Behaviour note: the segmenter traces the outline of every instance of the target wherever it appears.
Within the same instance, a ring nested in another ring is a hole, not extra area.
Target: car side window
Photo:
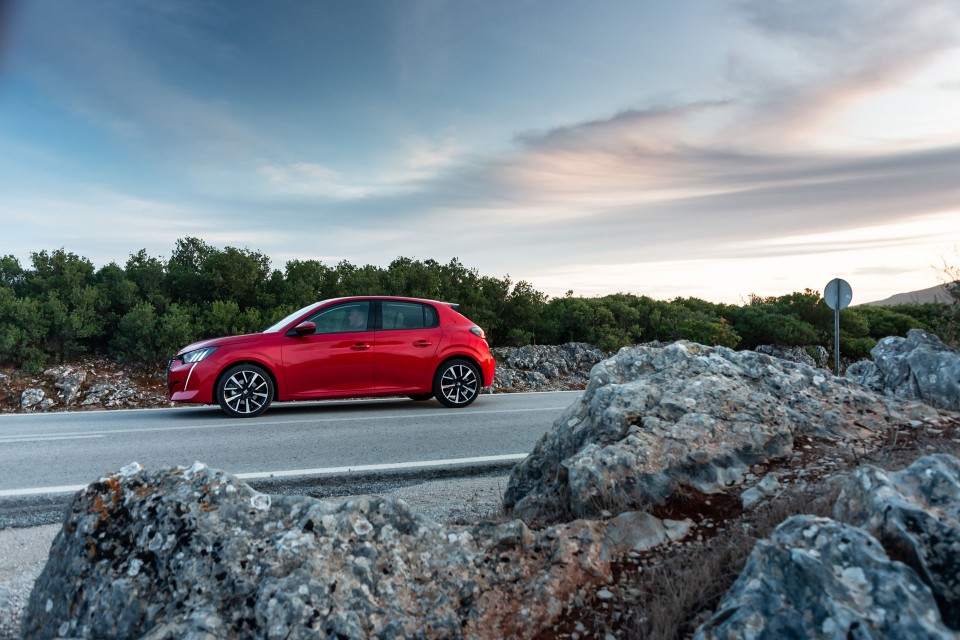
[[[384,330],[419,329],[436,327],[438,323],[437,311],[428,305],[413,303],[390,301],[382,301],[382,326]]]
[[[327,308],[307,319],[316,324],[315,334],[323,334],[368,331],[370,304],[367,300],[340,304]]]

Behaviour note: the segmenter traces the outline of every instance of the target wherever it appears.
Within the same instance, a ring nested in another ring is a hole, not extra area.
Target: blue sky
[[[0,54],[0,252],[28,261],[29,252],[64,247],[102,265],[145,247],[151,255],[168,257],[176,239],[193,234],[217,246],[249,247],[270,255],[279,269],[292,257],[385,265],[398,256],[446,261],[454,257],[486,274],[523,279],[553,295],[627,291],[662,298],[690,295],[724,303],[824,286],[835,275],[852,282],[855,303],[936,285],[942,260],[955,260],[960,235],[960,4],[953,0],[775,0],[656,2],[488,1],[278,2],[32,0],[8,4]]]

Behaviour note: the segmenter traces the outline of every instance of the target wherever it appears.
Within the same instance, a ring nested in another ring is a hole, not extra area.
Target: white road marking
[[[50,411],[27,413],[0,413],[0,420],[8,418],[48,417],[58,415],[69,415],[85,413],[97,413],[101,412],[110,413],[158,412],[176,410],[195,410],[205,408],[215,410],[216,405],[206,405],[190,403],[175,403],[174,406],[164,407],[134,408],[108,408],[94,409],[87,411],[72,410]],[[361,403],[372,403],[395,402],[407,397],[392,397],[339,400],[296,401],[275,403],[273,407],[285,407],[289,406],[306,407],[310,406],[353,405]],[[584,390],[535,391],[500,393],[481,393],[480,398],[488,397],[507,398],[546,394],[564,394],[583,393]]]
[[[464,458],[377,464],[322,468],[318,468],[263,472],[237,473],[236,477],[246,480],[251,479],[283,478],[352,473],[420,468],[442,466],[442,467],[519,460],[527,458],[529,454],[505,454],[499,455]]]
[[[26,436],[0,436],[0,444],[30,442],[55,441],[63,440],[103,438],[105,434],[48,434],[50,435]]]
[[[55,486],[35,488],[31,488],[7,490],[0,490],[0,498],[9,497],[23,497],[35,495],[61,494],[64,493],[74,493],[88,486],[89,485],[64,485],[62,486]]]
[[[564,405],[559,406],[536,408],[475,411],[456,410],[431,412],[411,412],[404,414],[308,419],[268,421],[257,421],[224,418],[213,424],[202,424],[159,427],[153,427],[77,432],[57,432],[35,436],[25,433],[0,437],[0,445],[4,442],[3,438],[39,438],[43,437],[64,439],[83,436],[100,436],[118,434],[141,433],[246,427],[254,427],[295,424],[312,425],[321,423],[398,420],[440,418],[452,416],[541,412],[562,410],[568,407]]]
[[[444,467],[516,460],[517,461],[527,458],[528,454],[507,454],[475,457],[394,463],[321,468],[251,472],[232,474],[244,480],[274,478],[304,477],[367,472],[435,467]],[[64,485],[44,487],[0,490],[0,498],[67,493],[74,493],[87,487],[89,485]]]

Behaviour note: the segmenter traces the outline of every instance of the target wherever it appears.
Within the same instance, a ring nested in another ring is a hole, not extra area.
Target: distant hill
[[[936,302],[947,303],[952,301],[953,299],[947,291],[945,285],[939,285],[925,289],[906,293],[897,294],[883,300],[864,303],[864,305],[873,306],[889,306],[901,304],[920,304]]]

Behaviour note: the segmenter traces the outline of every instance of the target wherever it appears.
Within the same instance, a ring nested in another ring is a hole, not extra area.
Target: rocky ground
[[[165,370],[161,367],[122,363],[106,357],[96,357],[51,367],[37,376],[22,370],[10,368],[0,368],[0,412],[9,413],[70,410],[75,411],[174,406],[166,400]]]
[[[74,505],[27,612],[31,636],[137,634],[146,620],[161,620],[148,637],[171,638],[193,632],[218,637],[244,628],[256,637],[297,637],[311,629],[354,636],[402,637],[417,628],[428,637],[709,638],[808,636],[957,637],[960,558],[960,416],[951,409],[960,398],[960,355],[922,334],[887,340],[874,352],[874,366],[856,367],[848,379],[835,378],[798,354],[792,360],[685,343],[637,346],[595,367],[582,400],[571,407],[507,481],[496,480],[503,506],[475,492],[472,507],[445,516],[420,499],[414,510],[392,498],[321,502],[305,497],[262,496],[220,472],[203,468],[147,471],[132,468],[88,488]],[[504,373],[497,386],[514,389],[520,384],[567,384],[582,370],[586,348],[573,347],[568,356],[573,365],[547,367],[536,352],[500,354]],[[430,492],[413,489],[403,499],[414,500]],[[920,536],[904,535],[922,524]],[[441,489],[447,503],[458,499]]]

